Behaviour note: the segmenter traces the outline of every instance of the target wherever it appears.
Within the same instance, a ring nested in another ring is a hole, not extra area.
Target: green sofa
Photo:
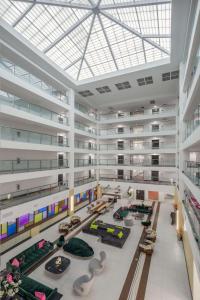
[[[37,300],[39,299],[35,297],[35,291],[38,291],[44,293],[46,297],[46,300],[60,299],[62,296],[61,294],[59,298],[59,295],[56,289],[52,289],[39,282],[36,281],[29,277],[22,276],[22,282],[19,289],[19,295],[25,300]]]
[[[27,271],[30,270],[33,266],[39,262],[52,251],[54,247],[52,242],[45,241],[43,248],[39,248],[38,244],[44,240],[40,240],[40,241],[36,243],[19,254],[11,259],[7,262],[6,267],[8,271],[13,272],[17,271],[21,273],[22,274],[26,274]],[[13,266],[12,263],[14,259],[17,259],[20,263],[19,267]]]

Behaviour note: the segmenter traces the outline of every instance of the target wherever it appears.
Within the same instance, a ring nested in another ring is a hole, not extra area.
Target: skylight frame
[[[104,0],[76,0],[72,1],[66,0],[5,0],[6,3],[10,2],[10,7],[8,4],[8,11],[18,11],[10,23],[12,26],[32,42],[38,49],[42,51],[55,62],[67,73],[72,76],[75,80],[80,80],[95,77],[116,71],[140,65],[169,57],[171,45],[171,0],[142,0],[138,1]],[[98,21],[102,36],[104,36],[104,40],[97,48],[97,43],[91,41],[93,34],[93,28]],[[82,34],[86,28],[82,43],[73,42],[73,37],[77,32],[78,27]],[[62,13],[69,11],[72,18],[71,23],[64,24]],[[114,25],[106,26],[105,19],[109,20]],[[122,33],[121,42],[119,31],[123,29],[126,34]],[[95,44],[96,50],[91,52],[91,50]],[[9,15],[4,11],[5,18]],[[71,44],[70,48],[65,45]],[[130,38],[127,37],[129,32]]]

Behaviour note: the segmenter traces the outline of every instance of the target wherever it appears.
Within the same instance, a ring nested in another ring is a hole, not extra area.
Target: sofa
[[[51,252],[53,251],[54,247],[53,243],[47,241],[43,239],[42,239],[16,256],[12,258],[7,262],[6,267],[8,271],[13,272],[17,271],[21,273],[22,274],[26,274],[33,266],[39,262],[46,256]]]

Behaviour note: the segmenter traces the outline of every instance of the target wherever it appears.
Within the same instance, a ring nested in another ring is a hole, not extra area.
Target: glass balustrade
[[[95,181],[96,181],[96,177],[94,176],[90,177],[83,177],[75,178],[74,181],[74,186],[78,186],[89,183]]]
[[[66,116],[57,114],[58,113],[53,112],[42,107],[38,105],[32,104],[25,101],[12,95],[5,95],[7,94],[1,91],[0,94],[0,105],[5,105],[11,107],[13,107],[21,111],[23,111],[34,115],[45,119],[50,120],[54,122],[66,125],[68,125],[68,119]]]
[[[84,149],[92,150],[96,150],[97,149],[96,144],[88,142],[77,141],[76,139],[75,144],[75,148]]]
[[[25,81],[26,81],[32,85],[33,85],[38,88],[50,95],[57,98],[58,99],[65,103],[69,104],[69,99],[67,94],[66,93],[68,92],[62,92],[49,85],[42,81],[38,78],[20,67],[16,65],[7,59],[3,58],[1,58],[0,61],[0,68],[10,72],[11,73],[15,76]]]
[[[67,159],[63,160],[51,159],[53,160],[24,160],[18,159],[16,160],[0,160],[0,173],[12,173],[23,172],[38,171],[42,170],[61,169],[68,168],[68,161]]]
[[[15,205],[21,204],[29,201],[34,200],[56,193],[63,191],[67,189],[68,189],[68,181],[66,181],[61,184],[55,183],[53,183],[49,184],[21,190],[3,194],[0,194],[0,207],[2,208],[6,208]]]
[[[175,160],[169,160],[163,161],[165,160],[159,161],[152,161],[144,160],[140,161],[124,159],[125,160],[118,161],[114,159],[100,159],[99,161],[99,165],[102,165],[107,166],[111,165],[116,166],[114,165],[121,166],[127,166],[132,165],[130,166],[135,166],[142,167],[140,166],[146,167],[150,166],[159,167],[175,167]]]
[[[187,139],[200,125],[200,103],[195,110],[192,116],[192,119],[186,122],[185,131],[184,138],[183,136],[183,141]]]
[[[75,103],[75,108],[81,112],[87,115],[91,118],[96,120],[97,118],[97,114],[93,112],[88,111],[85,107],[78,103]]]
[[[100,180],[109,181],[119,181],[123,182],[138,183],[155,184],[166,185],[170,185],[172,184],[170,180],[161,180],[157,181],[142,179],[140,179],[132,177],[125,176],[121,178],[119,178],[114,174],[100,174]]]
[[[156,129],[151,129],[148,127],[149,128],[144,128],[140,130],[132,128],[123,128],[123,130],[118,130],[118,128],[109,129],[105,130],[100,130],[100,136],[107,135],[115,135],[132,134],[137,135],[139,136],[144,133],[151,133],[164,132],[174,130],[176,130],[176,127],[174,126],[164,126],[155,130]]]
[[[138,150],[138,151],[147,149],[168,149],[170,148],[175,149],[176,146],[174,141],[174,144],[168,143],[167,141],[164,143],[158,143],[160,144],[156,146],[151,143],[137,143],[133,145],[127,144],[121,145],[119,146],[115,144],[100,144],[99,146],[99,150]]]
[[[141,116],[161,115],[170,114],[168,113],[174,114],[175,112],[176,107],[174,106],[170,106],[168,107],[156,110],[152,110],[148,109],[141,110],[137,112],[125,112],[108,114],[104,114],[100,115],[100,121],[102,121],[114,119],[118,119],[129,118],[136,119]]]
[[[54,136],[35,132],[24,130],[0,126],[0,138],[3,140],[15,141],[20,142],[27,143],[40,144],[56,146],[64,147],[68,147],[68,139],[64,137],[60,138],[59,136]]]
[[[190,161],[185,161],[185,165],[184,172],[185,174],[195,185],[200,186],[200,162]]]
[[[76,129],[84,131],[94,135],[96,135],[97,131],[96,133],[96,129],[86,126],[78,122],[75,122],[75,127]]]
[[[95,159],[90,159],[92,160],[86,159],[75,159],[74,162],[74,166],[76,167],[91,166],[95,166],[97,164],[97,160]]]
[[[200,248],[200,206],[198,202],[193,196],[190,192],[185,191],[185,199],[182,201],[190,224],[193,232],[194,237],[197,243],[199,250]]]

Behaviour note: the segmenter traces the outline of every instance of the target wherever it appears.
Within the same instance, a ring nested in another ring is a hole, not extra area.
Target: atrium
[[[199,300],[200,282],[200,77],[200,0],[1,0],[0,5],[0,256],[0,300],[73,300],[77,299],[98,300],[158,300],[162,299],[179,300]]]

